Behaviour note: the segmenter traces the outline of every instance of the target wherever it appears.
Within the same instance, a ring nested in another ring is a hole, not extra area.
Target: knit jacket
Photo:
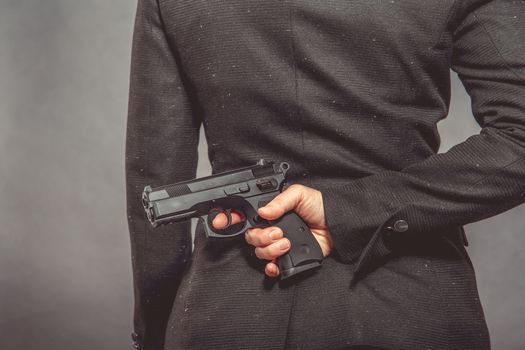
[[[464,225],[507,211],[525,201],[525,2],[521,0],[294,0],[139,0],[133,42],[126,150],[127,200],[135,291],[134,345],[145,350],[200,349],[344,349],[358,348],[417,349],[488,349],[489,338],[477,292],[474,273],[464,246]],[[326,220],[336,249],[318,270],[284,284],[264,276],[264,264],[242,238],[215,243],[205,239],[201,223],[197,227],[193,254],[189,221],[152,229],[145,216],[139,197],[145,185],[155,186],[192,179],[196,176],[200,126],[204,127],[213,174],[254,164],[260,158],[289,163],[288,180],[321,190]],[[472,112],[482,131],[443,153],[437,153],[441,141],[435,125],[447,116],[450,99],[450,68],[458,74],[472,100]]]

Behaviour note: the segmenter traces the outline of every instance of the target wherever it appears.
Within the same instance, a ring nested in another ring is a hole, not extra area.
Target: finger
[[[223,229],[227,227],[228,221],[226,214],[222,213],[220,213],[216,215],[212,222],[214,228],[219,229]],[[232,217],[232,222],[233,220],[233,215]]]
[[[258,228],[254,228],[246,230],[245,238],[248,243],[254,246],[259,247],[265,247],[282,238],[283,236],[283,232],[280,228],[276,227],[263,228],[265,229]]]
[[[280,273],[278,266],[274,262],[270,262],[266,265],[265,269],[265,273],[270,277],[278,277]]]
[[[265,206],[258,209],[258,213],[265,219],[270,220],[274,220],[281,217],[287,212],[296,208],[298,204],[302,198],[304,191],[303,186],[297,184],[293,184],[284,191],[278,195],[270,202],[265,205]]]
[[[225,213],[220,212],[222,213],[217,214],[215,218],[213,219],[212,223],[214,228],[219,229],[223,229],[227,227],[228,219]],[[233,225],[243,221],[246,219],[241,213],[235,211],[231,211],[231,215],[232,219],[231,225]]]
[[[238,212],[234,210],[231,210],[232,220],[232,224],[235,224],[246,220],[246,219],[245,215],[241,212]]]
[[[255,247],[255,255],[260,259],[272,260],[277,258],[285,253],[289,250],[290,246],[290,242],[287,238],[283,238],[265,247]]]

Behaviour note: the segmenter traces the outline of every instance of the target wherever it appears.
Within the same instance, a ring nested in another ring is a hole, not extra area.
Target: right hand
[[[289,211],[294,210],[305,222],[318,242],[322,250],[324,257],[328,256],[334,248],[332,239],[326,223],[322,198],[322,193],[315,189],[299,184],[293,184],[263,207],[258,209],[258,214],[266,220],[275,220],[279,218]],[[291,244],[288,239],[283,237],[283,232],[279,227],[273,226],[262,228],[251,228],[246,231],[246,242],[256,247],[254,252],[258,258],[262,259],[271,260],[266,266],[265,273],[271,277],[277,277],[280,273],[276,260],[280,256],[286,253],[289,249]],[[216,216],[212,222],[213,226],[220,229],[225,228],[227,221],[226,215],[221,213]],[[245,220],[240,214],[232,211],[232,225]]]

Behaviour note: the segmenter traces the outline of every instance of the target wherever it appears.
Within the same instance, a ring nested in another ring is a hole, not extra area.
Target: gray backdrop
[[[125,208],[124,181],[124,154],[130,50],[135,1],[2,0],[0,4],[0,340],[0,349],[101,349],[129,349],[132,311],[131,267]],[[476,268],[480,292],[495,349],[524,349],[525,303],[525,279],[521,267],[525,262],[523,229],[525,205],[466,228],[471,244],[469,249]],[[480,130],[471,115],[468,97],[454,75],[453,106],[450,117],[440,125],[443,137],[443,151]],[[198,176],[206,175],[210,171],[205,144],[201,144]]]

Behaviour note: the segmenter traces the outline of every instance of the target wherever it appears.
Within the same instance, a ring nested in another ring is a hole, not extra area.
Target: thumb
[[[292,185],[284,191],[278,195],[271,201],[263,207],[258,209],[258,213],[265,219],[270,220],[274,220],[279,218],[289,211],[295,209],[298,205],[302,197],[302,190],[300,186],[296,185]]]

